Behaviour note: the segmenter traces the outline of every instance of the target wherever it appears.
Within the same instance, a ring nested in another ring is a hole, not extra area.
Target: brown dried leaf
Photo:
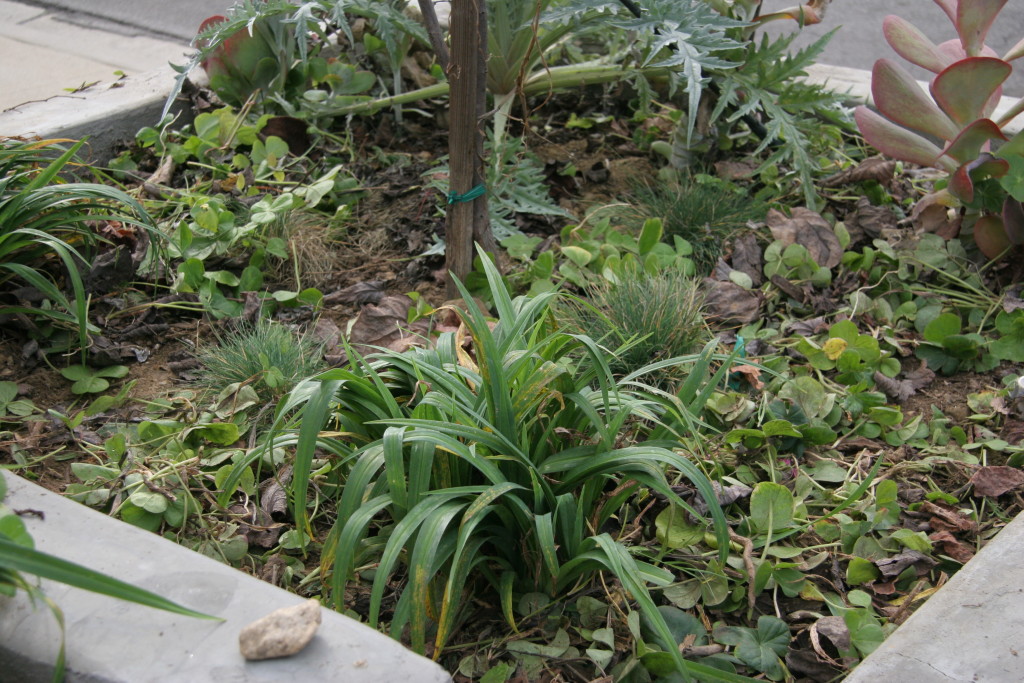
[[[1024,299],[1020,299],[1021,290],[1021,286],[1015,286],[1007,289],[1004,293],[1002,304],[1003,310],[1007,313],[1011,313],[1016,310],[1020,309],[1024,309]]]
[[[830,176],[822,181],[822,187],[835,187],[870,180],[874,180],[880,183],[885,183],[892,180],[896,167],[896,160],[887,160],[879,155],[864,160],[855,166]]]
[[[947,505],[930,501],[925,501],[920,504],[919,511],[932,515],[929,522],[934,530],[941,531],[955,531],[977,533],[977,523],[971,520],[954,508]]]
[[[237,504],[230,507],[228,512],[235,517],[238,527],[238,534],[244,537],[249,545],[254,545],[265,548],[273,548],[277,543],[282,527],[274,522],[270,515],[253,501],[249,500],[244,504]]]
[[[907,567],[914,566],[919,576],[928,571],[937,563],[934,559],[918,551],[907,549],[894,556],[877,560],[873,563],[878,567],[884,578],[894,579],[900,575]]]
[[[379,304],[384,297],[384,282],[379,280],[372,280],[356,283],[343,289],[324,295],[323,303],[327,305],[342,304],[356,305]]]
[[[260,500],[260,506],[272,519],[280,521],[287,514],[287,492],[285,488],[292,478],[292,469],[291,465],[285,465],[275,478],[266,481],[262,485],[263,491]]]
[[[744,364],[733,368],[730,374],[733,375],[739,374],[746,383],[752,388],[756,390],[762,389],[765,385],[760,379],[761,372],[759,368],[751,365]]]
[[[785,328],[787,332],[809,337],[829,330],[829,321],[823,316],[819,316],[814,318],[806,320],[798,320],[787,324]]]
[[[782,211],[771,209],[765,219],[775,239],[782,241],[784,245],[799,244],[807,248],[815,263],[826,268],[833,268],[839,264],[842,256],[843,250],[838,238],[827,221],[819,214],[805,207],[795,207],[788,218]]]
[[[807,303],[809,296],[810,287],[804,288],[800,287],[786,279],[779,274],[771,275],[770,282],[788,296],[795,300],[803,303]]]
[[[737,484],[726,487],[723,487],[716,482],[712,482],[712,486],[715,492],[719,505],[723,507],[750,496],[752,488],[742,484]],[[697,512],[703,515],[707,513],[708,509],[706,501],[700,496],[696,496],[693,501],[693,505]]]
[[[943,530],[929,535],[930,540],[941,545],[942,552],[946,555],[961,563],[965,563],[972,559],[974,555],[973,548],[961,542],[957,539],[948,531]]]
[[[851,646],[851,637],[849,629],[842,617],[830,616],[818,619],[809,629],[812,646],[817,654],[826,660],[838,666],[840,664],[834,661],[824,650],[819,642],[822,635],[829,640],[837,650],[842,651],[849,650]]]
[[[1014,467],[1004,466],[987,466],[979,468],[970,479],[970,483],[973,487],[973,495],[981,497],[997,497],[1024,485],[1024,471]]]
[[[754,235],[749,232],[740,237],[734,242],[731,263],[733,268],[748,275],[755,287],[760,285],[764,282],[763,271],[763,252]]]
[[[749,291],[734,283],[704,279],[707,290],[705,304],[709,319],[721,324],[747,324],[759,318],[761,299],[756,293]]]
[[[727,180],[735,180],[751,178],[759,165],[748,162],[738,161],[720,161],[714,163],[715,173],[717,177]]]
[[[961,218],[958,212],[950,212],[951,203],[952,199],[948,192],[940,191],[928,195],[918,200],[911,213],[911,220],[914,227],[918,232],[928,232],[937,234],[946,239],[951,239],[959,233],[961,225]]]
[[[860,198],[857,204],[856,210],[846,217],[845,224],[851,235],[860,231],[873,238],[878,237],[885,231],[891,231],[897,227],[898,218],[891,208],[884,206],[875,206],[866,198]]]
[[[310,332],[310,337],[318,343],[323,345],[325,352],[331,353],[337,348],[341,341],[342,333],[337,324],[325,317],[320,317]]]
[[[407,313],[412,304],[411,298],[404,296],[386,296],[376,305],[371,304],[363,307],[352,324],[350,330],[350,342],[356,345],[372,345],[390,347],[394,343],[407,336]]]
[[[926,362],[922,361],[921,367],[906,374],[906,378],[901,380],[890,378],[879,372],[874,372],[874,379],[877,386],[891,398],[901,403],[916,394],[918,390],[927,386],[935,379],[935,373],[927,367]]]

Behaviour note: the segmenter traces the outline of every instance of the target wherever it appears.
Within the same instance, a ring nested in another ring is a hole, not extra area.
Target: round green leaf
[[[676,549],[688,547],[702,542],[704,534],[704,528],[687,524],[685,511],[671,505],[663,510],[657,517],[655,521],[657,539],[667,548]]]
[[[760,482],[753,490],[750,501],[750,514],[755,527],[762,531],[776,531],[787,527],[792,523],[795,504],[793,495],[785,486],[772,482]]]
[[[100,377],[92,376],[78,381],[73,384],[71,390],[74,394],[97,393],[105,391],[109,386],[109,381]]]
[[[162,514],[168,507],[168,499],[163,495],[153,491],[143,490],[132,493],[129,499],[133,504],[146,511],[156,514]]]

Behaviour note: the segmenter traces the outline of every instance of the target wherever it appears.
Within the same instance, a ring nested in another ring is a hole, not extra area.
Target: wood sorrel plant
[[[930,83],[930,97],[920,89],[912,76],[896,62],[884,58],[875,62],[872,77],[872,94],[879,113],[863,106],[854,112],[858,127],[869,143],[891,157],[942,170],[949,174],[946,187],[927,198],[928,203],[961,210],[964,228],[973,225],[974,239],[984,254],[993,259],[1011,246],[1024,244],[1024,133],[1009,140],[1003,128],[1024,110],[1024,97],[998,118],[994,113],[1002,95],[1002,85],[1013,70],[1010,62],[1024,55],[1024,38],[1000,58],[985,42],[985,36],[1008,0],[933,0],[950,18],[958,37],[935,46],[917,27],[897,16],[887,16],[882,27],[887,41],[901,57],[936,74]],[[993,152],[993,143],[1006,143]]]

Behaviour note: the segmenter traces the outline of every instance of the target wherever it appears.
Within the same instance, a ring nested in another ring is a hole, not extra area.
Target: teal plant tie
[[[734,346],[735,351],[738,359],[745,359],[747,355],[745,339],[741,335],[737,335]],[[728,385],[730,389],[739,390],[743,385],[741,373],[732,370],[729,374]]]
[[[463,194],[460,194],[453,191],[448,193],[447,200],[448,205],[450,205],[461,202],[469,202],[484,195],[486,191],[485,185],[479,184]]]

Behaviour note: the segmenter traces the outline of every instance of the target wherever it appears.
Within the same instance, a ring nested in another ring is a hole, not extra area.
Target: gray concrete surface
[[[2,471],[9,488],[6,506],[40,513],[22,517],[38,548],[147,589],[192,609],[225,618],[220,622],[184,617],[45,581],[41,584],[47,595],[63,610],[66,624],[68,681],[96,683],[282,683],[287,681],[366,683],[446,683],[451,677],[437,664],[411,652],[392,639],[331,609],[322,609],[323,621],[313,641],[300,653],[290,658],[248,662],[239,653],[238,636],[242,627],[276,609],[302,602],[301,598],[160,537],[106,516]],[[42,604],[33,605],[22,594],[13,599],[0,596],[0,683],[32,683],[49,681],[58,650],[60,633],[50,610]]]
[[[169,70],[168,63],[186,63],[189,39],[166,38],[144,29],[113,22],[93,20],[89,23],[76,23],[72,21],[77,15],[47,9],[19,2],[0,0],[0,112],[13,109],[26,103],[51,99],[72,116],[86,94],[118,86],[121,72],[129,76],[140,76],[160,69]],[[5,130],[0,135],[28,134],[17,131]]]
[[[868,657],[845,679],[846,683],[1016,683],[1024,680],[1024,579],[1021,572],[1021,551],[1024,546],[1024,514],[1010,523]]]

